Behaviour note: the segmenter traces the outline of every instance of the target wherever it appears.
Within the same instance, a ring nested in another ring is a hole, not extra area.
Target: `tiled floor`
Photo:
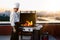
[[[10,35],[0,35],[0,40],[10,40]],[[23,36],[23,39],[26,40],[30,40],[31,36]],[[50,36],[49,35],[49,40],[56,40],[54,37]],[[20,39],[21,36],[19,36],[19,40],[21,40],[21,37]]]
[[[8,35],[9,36],[4,35],[0,35],[0,40],[10,40],[10,36]]]

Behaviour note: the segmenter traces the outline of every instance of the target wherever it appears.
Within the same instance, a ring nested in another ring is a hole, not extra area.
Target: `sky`
[[[23,10],[35,10],[39,11],[39,10],[52,11],[59,11],[60,9],[60,0],[0,0],[0,8],[12,9],[14,3],[19,2],[20,4],[20,8],[18,9]]]

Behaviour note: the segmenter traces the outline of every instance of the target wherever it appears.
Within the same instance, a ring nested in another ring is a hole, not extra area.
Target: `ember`
[[[33,22],[31,21],[26,21],[26,23],[20,25],[23,26],[32,26],[33,24]]]

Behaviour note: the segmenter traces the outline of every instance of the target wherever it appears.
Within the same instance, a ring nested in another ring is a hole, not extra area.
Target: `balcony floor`
[[[8,35],[0,35],[0,40],[10,40],[10,37],[12,36]],[[26,40],[30,40],[31,36],[23,36],[23,39]],[[49,40],[60,40],[59,38],[55,39],[54,37],[50,36],[49,35]],[[19,40],[21,40],[21,37],[20,39],[21,36],[19,36]]]

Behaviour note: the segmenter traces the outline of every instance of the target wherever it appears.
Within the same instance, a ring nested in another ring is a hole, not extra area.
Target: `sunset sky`
[[[13,5],[15,2],[19,2],[20,4],[20,10],[40,10],[53,11],[59,11],[60,9],[60,0],[0,0],[0,8],[11,9],[12,9]]]

